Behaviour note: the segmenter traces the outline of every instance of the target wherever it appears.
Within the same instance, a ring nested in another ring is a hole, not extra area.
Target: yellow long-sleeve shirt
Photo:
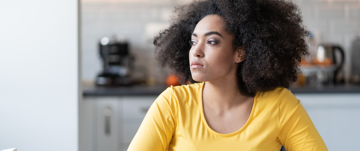
[[[204,84],[203,82],[194,84],[172,87],[165,90],[154,102],[150,108],[128,149],[130,151],[233,151],[279,151],[282,144],[289,151],[323,151],[327,150],[326,146],[299,100],[286,88],[278,88],[274,90],[255,94],[254,101],[252,110],[248,120],[244,126],[235,132],[227,134],[222,134],[215,131],[210,128],[207,123],[204,116],[202,100],[202,91]]]

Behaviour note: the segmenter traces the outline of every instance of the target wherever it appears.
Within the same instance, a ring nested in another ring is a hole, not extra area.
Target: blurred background
[[[170,25],[172,12],[176,6],[192,2],[193,0],[57,0],[46,2],[39,0],[31,2],[23,0],[21,3],[11,2],[0,2],[0,15],[5,24],[0,25],[0,41],[7,41],[0,46],[0,78],[0,149],[16,147],[20,150],[68,150],[93,151],[122,151],[127,149],[148,109],[158,95],[170,85],[178,85],[176,78],[156,61],[154,54],[153,37]],[[360,144],[360,72],[360,0],[293,0],[300,7],[305,27],[310,31],[306,39],[309,46],[310,56],[304,56],[300,66],[301,73],[290,89],[304,106],[326,144],[329,150],[360,150]]]
[[[98,43],[102,37],[108,37],[110,38],[114,36],[121,40],[126,39],[129,44],[129,51],[135,56],[134,67],[146,68],[148,78],[153,78],[158,83],[163,83],[163,74],[159,72],[159,65],[154,58],[154,48],[152,44],[154,36],[162,30],[169,26],[172,12],[175,6],[190,2],[193,0],[98,0],[81,0],[82,44],[82,80],[88,82],[94,82],[94,75],[98,74],[102,69],[102,62],[99,53]],[[351,79],[350,72],[351,64],[352,44],[355,39],[359,34],[359,0],[293,0],[300,8],[303,15],[304,24],[311,33],[309,36],[310,47],[314,49],[318,44],[327,43],[338,45],[344,50],[345,59],[339,76],[347,80]],[[336,59],[340,63],[342,59]]]
[[[148,108],[159,93],[164,90],[166,85],[176,84],[176,78],[172,77],[168,70],[161,67],[154,57],[154,48],[152,44],[153,38],[162,30],[170,25],[172,12],[175,6],[193,2],[191,0],[81,0],[82,45],[82,81],[84,85],[84,97],[82,114],[85,118],[83,123],[87,123],[83,130],[83,139],[80,139],[80,145],[84,146],[85,150],[126,150],[137,130]],[[330,150],[355,150],[360,149],[360,129],[360,118],[356,117],[360,114],[360,64],[359,59],[360,55],[360,0],[293,0],[299,7],[303,16],[304,26],[310,31],[306,39],[309,46],[310,56],[304,56],[301,66],[301,72],[297,82],[292,85],[290,89],[302,102]],[[127,48],[118,46],[119,51],[128,51],[128,55],[120,56],[133,60],[130,66],[123,62],[118,68],[109,64],[110,58],[100,54],[101,52],[110,51],[111,44],[103,44],[103,39],[106,43],[108,39],[113,40],[114,45],[122,43]],[[120,74],[118,79],[105,74],[106,71],[110,71],[113,66],[114,72]],[[123,82],[113,83],[117,80]],[[129,71],[128,75],[123,70]]]

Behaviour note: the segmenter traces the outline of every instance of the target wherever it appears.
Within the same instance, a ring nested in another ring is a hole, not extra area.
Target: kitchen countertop
[[[329,86],[315,87],[306,86],[304,87],[292,87],[288,88],[293,92],[291,93],[297,94],[301,94],[305,93],[309,94],[309,93],[313,94],[326,93],[360,93],[360,85],[356,85],[346,84],[344,85]]]
[[[162,92],[168,87],[164,86],[160,86],[162,85],[155,86],[135,85],[133,86],[111,87],[106,87],[100,86],[102,87],[90,86],[85,86],[83,89],[83,96],[141,96],[158,95]]]
[[[147,86],[135,85],[137,86],[121,87],[104,87],[88,86],[84,86],[83,89],[83,96],[87,97],[88,96],[141,96],[158,95],[166,89],[168,87],[160,85],[156,86]],[[308,86],[302,87],[290,87],[289,89],[295,94],[324,94],[337,93],[360,93],[360,85],[353,85],[348,84],[344,85],[332,86],[314,87],[310,87]]]

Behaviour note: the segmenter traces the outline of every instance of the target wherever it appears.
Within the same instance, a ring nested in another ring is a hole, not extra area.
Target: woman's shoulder
[[[263,92],[259,92],[257,97],[259,98],[257,99],[265,104],[270,104],[282,106],[295,106],[300,103],[299,102],[299,101],[289,89],[283,87],[279,87],[272,90]]]
[[[173,95],[180,95],[182,96],[195,95],[193,94],[198,95],[198,92],[201,91],[202,85],[204,83],[194,83],[192,84],[188,84],[176,86],[171,86],[167,88],[164,92],[167,93],[171,93]]]
[[[188,100],[191,98],[198,98],[199,95],[201,95],[203,83],[192,83],[194,84],[189,84],[177,86],[171,86],[169,87],[159,95],[166,98],[170,100],[170,99],[174,101],[175,100],[179,101],[184,100]]]
[[[270,120],[278,119],[274,121],[283,121],[288,119],[290,117],[287,115],[292,115],[293,112],[301,105],[299,100],[295,97],[289,89],[283,87],[279,87],[272,90],[257,93],[256,98],[256,104],[255,115],[259,117],[267,117],[265,118]]]
[[[155,105],[156,103],[161,109],[168,108],[169,108],[171,113],[176,117],[179,113],[180,112],[189,112],[189,110],[193,110],[196,106],[200,104],[199,102],[202,88],[202,83],[194,83],[196,84],[192,84],[177,86],[171,86],[169,87],[161,93],[155,101]]]
[[[258,94],[263,96],[270,97],[280,97],[290,95],[292,95],[292,93],[289,89],[282,87],[278,87],[272,90],[270,90],[263,92],[259,92]]]

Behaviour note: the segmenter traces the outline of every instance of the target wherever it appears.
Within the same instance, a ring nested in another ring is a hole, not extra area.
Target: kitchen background
[[[110,37],[114,35],[118,38],[126,38],[130,45],[130,51],[135,57],[135,67],[146,68],[146,71],[149,76],[148,78],[154,78],[158,82],[162,82],[163,77],[160,66],[154,58],[154,48],[152,44],[152,41],[155,35],[161,30],[165,29],[170,24],[170,16],[174,6],[185,3],[191,0],[110,0],[83,0],[82,3],[82,79],[86,82],[92,82],[97,74],[102,70],[102,63],[99,56],[98,49],[98,44],[100,39],[105,36]]]
[[[82,80],[85,82],[93,82],[97,74],[103,69],[101,67],[102,63],[98,51],[98,45],[100,38],[105,36],[110,37],[113,35],[127,38],[130,44],[130,52],[135,55],[135,66],[139,67],[146,68],[149,76],[155,79],[159,83],[163,82],[163,72],[157,62],[154,58],[154,48],[152,44],[153,37],[161,30],[166,28],[170,22],[171,13],[175,6],[189,2],[192,0],[81,0],[81,9],[82,39],[81,44],[82,50]],[[321,43],[328,42],[340,44],[344,48],[346,57],[345,61],[345,65],[342,72],[348,78],[350,74],[350,66],[351,44],[355,37],[360,35],[360,0],[294,0],[300,8],[303,15],[304,24],[309,30],[313,32],[317,43]]]
[[[166,87],[162,84],[168,71],[161,68],[154,58],[154,48],[151,43],[152,39],[160,30],[169,25],[170,14],[174,6],[192,1],[190,0],[59,0],[27,0],[7,1],[0,1],[0,39],[1,43],[0,48],[0,150],[8,148],[16,148],[20,151],[24,150],[81,151],[121,151],[126,150],[137,130],[149,107],[155,99]],[[360,84],[347,83],[342,85],[324,85],[320,87],[289,87],[295,96],[300,100],[326,144],[329,150],[360,150],[360,129]],[[315,39],[310,41],[339,43],[344,49],[346,58],[344,74],[349,77],[353,71],[352,67],[357,65],[360,76],[360,63],[352,63],[360,58],[360,49],[352,48],[352,42],[359,33],[360,7],[360,0],[295,0],[302,11],[305,25],[315,34]],[[128,38],[130,49],[135,58],[136,71],[146,72],[148,84],[153,85],[134,85],[130,87],[98,87],[94,85],[95,78],[102,69],[102,62],[100,58],[98,46],[101,37],[116,35],[119,39]],[[350,60],[351,56],[356,59]]]
[[[79,143],[81,151],[119,151],[126,150],[129,145],[148,109],[158,95],[167,87],[164,85],[168,72],[159,65],[154,56],[153,38],[170,24],[171,14],[175,6],[188,3],[193,0],[81,0],[81,76],[83,84],[83,100],[79,101],[80,113],[79,117],[80,135]],[[343,69],[340,73],[344,77],[347,84],[343,85],[325,85],[321,87],[308,87],[292,88],[291,90],[304,106],[324,140],[329,150],[358,150],[360,146],[358,142],[360,138],[360,119],[355,116],[360,115],[360,86],[355,86],[348,84],[348,80],[352,73],[351,65],[355,65],[350,58],[360,51],[352,47],[354,39],[360,35],[360,0],[294,0],[300,8],[303,15],[304,25],[313,33],[314,37],[309,43],[329,43],[338,44],[345,50],[345,64]],[[129,87],[124,86],[118,87],[98,87],[94,85],[97,75],[103,70],[102,61],[99,54],[99,44],[101,37],[110,37],[115,36],[119,39],[128,39],[130,51],[135,57],[135,70],[146,73],[148,84],[153,85],[136,85]]]

